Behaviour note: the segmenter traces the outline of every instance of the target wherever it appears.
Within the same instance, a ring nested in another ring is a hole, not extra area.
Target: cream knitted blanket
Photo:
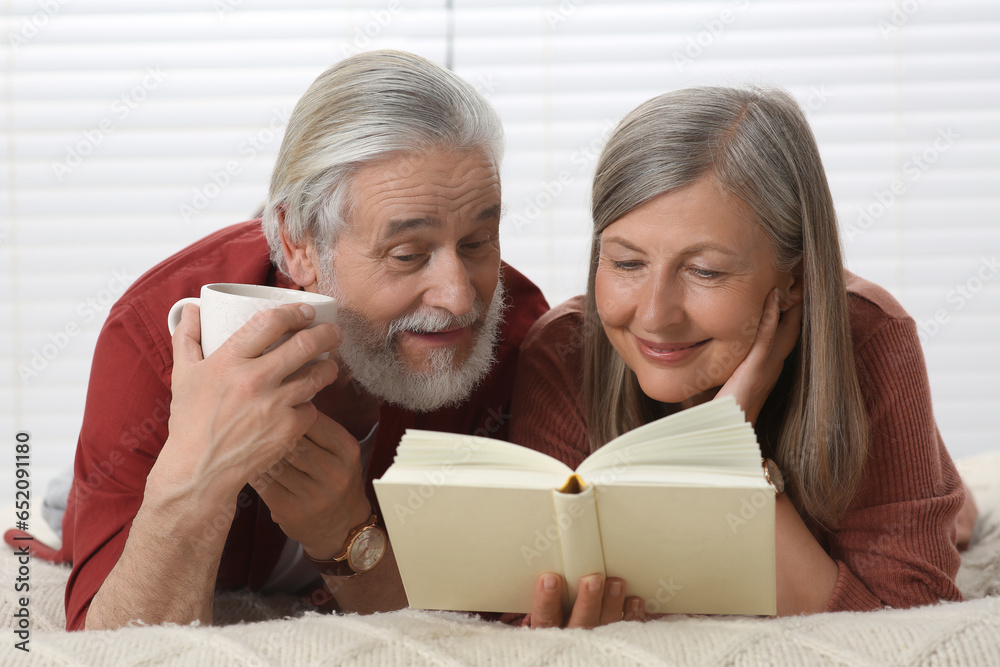
[[[30,567],[30,654],[15,648],[19,596],[14,590],[19,564],[6,549],[0,559],[0,665],[183,665],[187,666],[276,665],[609,665],[1000,665],[1000,455],[999,451],[964,461],[960,467],[975,496],[981,513],[972,548],[965,553],[957,581],[968,601],[906,610],[827,614],[783,619],[675,616],[645,623],[620,623],[590,631],[534,630],[510,627],[455,613],[407,610],[370,616],[299,613],[289,599],[266,599],[247,594],[218,596],[218,627],[183,626],[135,627],[106,632],[64,633],[63,589],[69,569],[34,560]],[[290,611],[298,616],[280,619]]]

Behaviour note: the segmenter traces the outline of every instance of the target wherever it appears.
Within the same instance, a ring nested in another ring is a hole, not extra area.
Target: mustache
[[[390,322],[386,339],[393,340],[397,334],[403,331],[412,331],[426,333],[430,333],[468,327],[479,322],[485,309],[483,302],[477,298],[474,302],[471,311],[461,316],[456,316],[445,310],[439,309],[419,310],[396,319]]]

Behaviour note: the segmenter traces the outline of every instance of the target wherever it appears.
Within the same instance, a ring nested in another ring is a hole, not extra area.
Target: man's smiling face
[[[358,381],[373,394],[415,410],[429,410],[463,400],[491,366],[503,302],[499,248],[500,184],[496,164],[481,150],[440,150],[417,154],[394,155],[360,169],[352,179],[352,203],[348,223],[336,240],[332,258],[319,258],[321,279],[317,288],[338,298],[344,341],[339,353]]]

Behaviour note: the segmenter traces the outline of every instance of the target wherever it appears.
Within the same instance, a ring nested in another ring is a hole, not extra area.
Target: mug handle
[[[191,303],[200,306],[200,298],[194,297],[187,297],[179,300],[172,306],[168,314],[167,321],[168,331],[172,337],[180,322],[183,309],[186,304]]]

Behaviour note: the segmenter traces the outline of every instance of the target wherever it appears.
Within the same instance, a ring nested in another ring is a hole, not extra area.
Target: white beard
[[[477,298],[471,312],[461,317],[455,317],[441,309],[417,311],[393,320],[385,333],[382,327],[373,324],[357,312],[341,307],[338,313],[338,323],[343,332],[343,341],[338,350],[338,354],[357,382],[372,395],[415,412],[426,412],[458,404],[466,399],[487,374],[495,360],[495,350],[506,305],[506,295],[502,281],[498,281],[489,309]],[[397,344],[399,332],[410,330],[430,332],[472,326],[473,346],[468,358],[459,365],[454,348],[441,348],[429,351],[430,370],[414,371],[400,355]],[[320,291],[337,297],[335,286],[329,276],[325,276],[318,287]]]

